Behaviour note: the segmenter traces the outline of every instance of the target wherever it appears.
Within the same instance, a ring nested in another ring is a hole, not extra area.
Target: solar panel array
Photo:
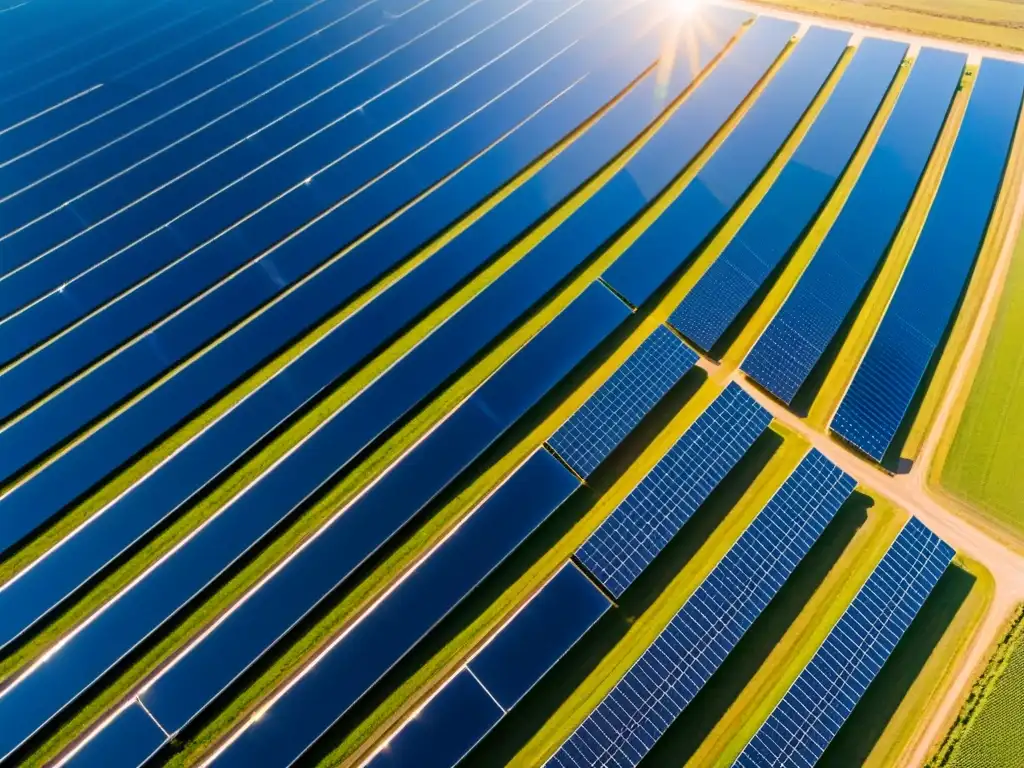
[[[488,467],[515,426],[555,404],[584,360],[606,352],[639,306],[663,289],[726,219],[777,155],[847,51],[849,32],[799,22],[711,4],[681,15],[675,0],[104,0],[13,0],[0,9],[0,496],[0,558],[11,572],[0,580],[0,763],[57,759],[76,768],[133,768],[168,758],[172,748],[216,766],[288,765],[340,732],[336,724],[380,700],[408,657],[489,579],[629,435],[699,359],[668,327],[658,327],[559,430],[458,519],[431,515]],[[570,650],[670,541],[767,429],[771,415],[731,383],[557,573],[489,638],[372,760],[373,768],[453,766]],[[653,665],[677,653],[680,710],[777,590],[852,487],[852,481],[813,451],[776,494],[644,658]],[[799,151],[722,259],[748,281],[736,292],[727,278],[701,294],[740,306],[795,242],[845,167],[904,52],[900,43],[864,41]],[[925,158],[962,58],[926,51],[916,64],[898,110],[874,155],[880,205],[892,204],[893,167]],[[254,671],[275,670],[312,637],[306,625],[344,591],[357,613],[329,619],[331,636],[270,692],[249,687]],[[663,712],[641,708],[612,751],[633,760],[666,725]],[[617,257],[607,248],[692,166],[693,179]],[[970,109],[982,113],[994,71],[1015,89],[1021,68],[985,63]],[[393,550],[403,568],[367,598],[367,569]],[[224,726],[225,705],[259,695],[260,715]],[[953,258],[940,290],[953,291],[968,259]],[[731,312],[710,303],[694,314],[709,327]],[[617,166],[555,219],[552,215],[614,161]],[[197,722],[213,723],[216,747],[195,737]],[[602,258],[605,284],[579,282]],[[963,128],[964,136],[994,151],[999,142]],[[1001,103],[988,119],[1005,124],[1014,108]],[[99,716],[74,734],[76,718],[94,710]],[[986,155],[989,181],[1006,160]],[[529,322],[557,304],[543,328]],[[494,268],[479,290],[462,290]],[[970,210],[973,233],[986,211]],[[166,643],[159,665],[147,651]]]
[[[665,327],[659,326],[591,397],[568,419],[548,441],[548,445],[580,476],[586,478],[639,423],[660,400],[696,363],[698,356]]]
[[[924,171],[958,85],[967,58],[962,54],[925,48],[921,51],[860,177],[832,227],[778,313],[740,366],[749,377],[784,402],[790,403],[835,336],[888,249]]]
[[[814,766],[879,672],[951,561],[955,551],[915,518],[911,518],[804,670],[743,751],[736,763],[739,768],[762,768],[766,766]]]
[[[838,182],[874,117],[904,57],[907,46],[899,42],[869,38],[860,42],[853,58],[791,159],[737,234],[673,312],[668,322],[703,350],[710,350],[800,239]]]
[[[652,644],[548,762],[551,767],[576,768],[583,766],[636,766],[703,687],[789,577],[856,486],[856,482],[816,451],[810,452]]]
[[[1024,64],[985,59],[979,69],[968,107],[926,223],[874,338],[832,422],[830,429],[877,460],[882,459],[901,423],[950,324],[982,243],[1000,188],[1019,117],[1024,86]]]
[[[716,399],[575,553],[576,558],[614,596],[619,597],[669,542],[769,425],[772,419],[771,415],[733,382]]]

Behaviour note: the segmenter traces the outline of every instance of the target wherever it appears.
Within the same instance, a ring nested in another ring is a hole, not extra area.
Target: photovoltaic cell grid
[[[733,382],[706,410],[637,486],[575,553],[576,558],[616,597],[620,596],[670,541],[725,476],[738,462],[771,422],[771,415]]]
[[[660,400],[697,362],[697,355],[664,326],[659,326],[615,372],[558,430],[548,441],[548,445],[584,479],[610,454]]]
[[[569,768],[584,766],[633,766],[639,763],[717,669],[776,594],[851,493],[857,483],[818,452],[810,452],[656,640],[551,759],[547,765]]]
[[[876,113],[906,52],[907,45],[888,40],[868,39],[861,42],[852,61],[792,158],[738,233],[669,317],[671,325],[702,349],[710,350],[735,320],[742,310],[796,244],[838,182]]]
[[[830,426],[832,430],[877,460],[882,460],[904,417],[945,334],[980,249],[999,192],[1019,116],[1024,83],[1024,66],[1016,63],[987,59],[981,66],[957,139],[923,230],[884,317],[862,363]]]
[[[848,717],[899,641],[952,559],[955,551],[916,519],[912,517],[807,666],[741,754],[735,765],[741,768],[763,768],[767,766],[811,766],[815,764]]]

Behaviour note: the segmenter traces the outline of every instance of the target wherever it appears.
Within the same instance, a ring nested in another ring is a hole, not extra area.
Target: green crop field
[[[1019,535],[1024,535],[1024,475],[1020,468],[1020,458],[1024,452],[1024,346],[1021,342],[1024,337],[1024,238],[1017,246],[991,333],[983,353],[957,429],[942,467],[941,484],[947,492]]]
[[[1019,765],[1024,747],[1024,619],[1024,611],[1019,610],[1012,624],[979,679],[973,687],[953,727],[936,754],[929,762],[928,768],[983,768]]]

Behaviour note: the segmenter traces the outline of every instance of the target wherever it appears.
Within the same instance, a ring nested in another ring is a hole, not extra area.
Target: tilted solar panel
[[[833,420],[830,429],[878,461],[883,458],[909,408],[951,320],[980,249],[1000,189],[1019,116],[1024,85],[1024,64],[988,59],[981,66],[957,139],[927,220],[883,320]]]
[[[616,371],[558,430],[548,441],[548,445],[580,476],[587,477],[636,426],[659,401],[697,362],[697,355],[664,326],[659,326]]]
[[[550,766],[564,768],[583,766],[633,766],[639,763],[717,669],[789,577],[856,486],[856,482],[819,453],[812,450],[791,475],[655,641],[549,761]]]
[[[704,412],[626,498],[576,552],[576,558],[615,596],[620,596],[677,533],[725,476],[738,462],[771,422],[771,415],[733,382]]]
[[[915,518],[911,518],[807,666],[740,755],[735,765],[741,768],[764,768],[768,766],[811,766],[815,764],[848,717],[899,641],[952,559],[955,551]]]

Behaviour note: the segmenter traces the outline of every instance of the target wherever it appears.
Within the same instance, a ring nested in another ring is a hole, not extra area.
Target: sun
[[[672,0],[673,9],[676,15],[680,18],[689,18],[695,15],[703,4],[702,0]]]

